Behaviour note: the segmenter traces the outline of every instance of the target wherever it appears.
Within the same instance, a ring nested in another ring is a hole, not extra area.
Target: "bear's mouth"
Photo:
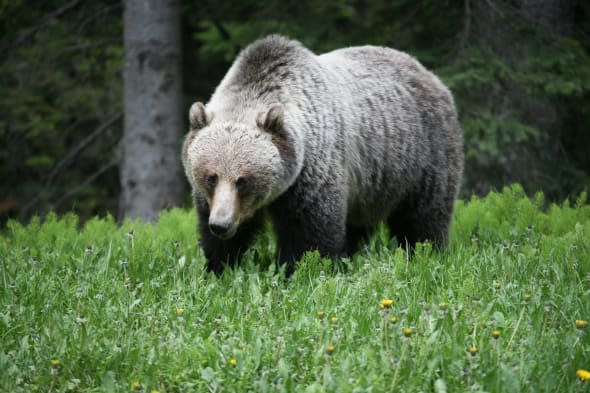
[[[222,240],[228,240],[230,239],[235,235],[233,234],[226,233],[222,234],[216,233],[212,231],[210,232],[216,237]]]

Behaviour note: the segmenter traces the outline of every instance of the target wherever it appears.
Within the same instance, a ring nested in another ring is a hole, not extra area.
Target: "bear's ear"
[[[211,121],[213,117],[212,113],[207,111],[204,105],[200,102],[194,102],[189,111],[189,119],[190,127],[191,131],[195,130],[199,130],[207,126]]]
[[[258,115],[256,120],[257,126],[268,132],[273,133],[279,132],[283,126],[284,115],[283,108],[281,104],[272,104],[266,112],[260,112]]]

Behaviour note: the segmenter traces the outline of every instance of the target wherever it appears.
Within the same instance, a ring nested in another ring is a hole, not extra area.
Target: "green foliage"
[[[64,160],[84,139],[121,110],[121,80],[119,75],[122,57],[121,39],[122,27],[120,19],[112,17],[122,10],[116,2],[103,1],[79,5],[55,18],[47,17],[64,5],[62,1],[44,2],[42,7],[33,7],[26,1],[6,3],[0,13],[2,21],[10,22],[1,41],[0,84],[0,141],[4,147],[0,155],[1,166],[0,175],[4,180],[0,188],[0,204],[8,201],[21,211],[23,218],[34,212],[45,212],[50,209],[68,210],[73,206],[69,193],[117,157],[114,147],[119,142],[120,124],[116,122],[88,146],[79,149],[78,154]],[[102,178],[99,186],[90,184],[74,196],[76,208],[84,217],[116,207],[116,194],[105,198],[107,188],[118,189],[116,165],[109,167],[111,176]],[[0,217],[7,213],[0,207]]]
[[[243,265],[218,277],[205,273],[203,253],[195,245],[195,213],[177,209],[163,214],[154,226],[129,221],[118,227],[112,217],[94,218],[81,226],[75,215],[32,220],[27,226],[11,221],[0,240],[0,385],[12,392],[51,391],[132,391],[134,381],[141,385],[139,391],[253,391],[318,392],[421,391],[555,392],[583,391],[587,386],[576,378],[576,370],[590,366],[590,327],[576,329],[575,319],[590,320],[590,208],[583,194],[574,202],[544,208],[543,194],[527,199],[521,186],[515,186],[485,197],[458,203],[449,250],[436,253],[429,244],[419,245],[413,257],[396,247],[382,228],[356,256],[339,261],[324,260],[315,252],[307,253],[289,280],[269,264],[274,249],[270,235],[261,236]],[[382,299],[393,299],[392,308],[380,308]],[[405,337],[403,327],[413,328],[411,336]],[[495,329],[501,333],[497,340],[490,335]],[[327,350],[329,344],[335,345],[330,355]],[[477,347],[473,356],[467,349]]]
[[[587,169],[590,162],[574,152],[588,145],[589,139],[577,131],[570,118],[584,122],[588,121],[587,100],[590,93],[590,55],[582,33],[556,34],[559,27],[535,26],[526,16],[528,10],[518,11],[505,2],[495,2],[501,9],[488,8],[487,27],[493,31],[490,36],[478,37],[476,33],[454,59],[438,65],[438,71],[455,95],[464,132],[467,174],[464,195],[469,195],[474,191],[480,193],[490,188],[500,188],[505,184],[518,181],[530,192],[541,189],[553,200],[575,195],[589,187],[590,179]],[[580,25],[580,31],[587,31],[588,25]]]
[[[425,1],[419,6],[420,20],[410,16],[417,11],[415,2],[407,0],[362,2],[342,0],[329,2],[313,0],[303,2],[272,0],[261,3],[254,2],[242,3],[241,7],[231,6],[225,7],[217,2],[215,8],[209,1],[207,17],[201,19],[193,37],[199,45],[200,58],[205,61],[211,58],[220,56],[228,62],[232,61],[239,50],[254,40],[273,33],[283,34],[297,39],[319,53],[346,46],[371,44],[389,46],[408,51],[424,53],[424,57],[433,58],[440,54],[442,48],[433,46],[433,41],[437,43],[452,39],[457,33],[456,28],[440,20],[437,16],[444,12],[450,18],[460,18],[461,8],[451,2]],[[193,14],[198,13],[199,4],[187,5],[187,12]]]

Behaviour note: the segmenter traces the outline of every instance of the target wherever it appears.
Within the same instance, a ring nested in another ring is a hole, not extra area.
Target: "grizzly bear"
[[[266,213],[270,218],[277,236],[278,260],[287,264],[287,274],[293,272],[295,262],[308,250],[318,250],[323,256],[336,257],[354,252],[363,238],[382,221],[401,244],[410,246],[420,241],[431,241],[440,247],[445,244],[461,179],[463,165],[462,136],[452,95],[439,79],[409,55],[389,48],[372,46],[350,47],[317,56],[297,41],[274,35],[254,42],[240,53],[206,106],[198,102],[189,109],[190,131],[184,143],[182,157],[186,175],[192,187],[202,247],[210,270],[220,272],[226,264],[233,265],[247,248],[262,225]]]

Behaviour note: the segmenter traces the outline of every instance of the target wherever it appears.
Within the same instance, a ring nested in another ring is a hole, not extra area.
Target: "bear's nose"
[[[229,225],[225,225],[214,223],[209,223],[209,228],[212,233],[217,236],[221,236],[225,235],[228,231],[229,227]]]

